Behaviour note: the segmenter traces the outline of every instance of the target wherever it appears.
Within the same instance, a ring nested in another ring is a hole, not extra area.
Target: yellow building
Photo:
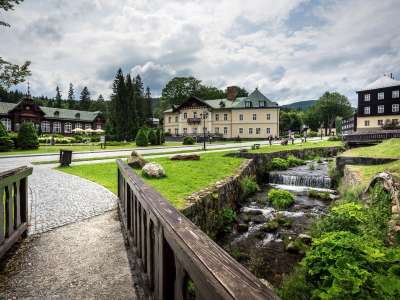
[[[164,111],[164,130],[174,136],[184,136],[188,135],[197,136],[202,136],[205,130],[207,135],[218,135],[227,138],[238,138],[249,139],[266,138],[270,136],[279,137],[279,107],[277,103],[271,101],[257,89],[247,97],[236,98],[237,92],[236,87],[228,87],[227,98],[214,100],[203,100],[196,97],[191,97],[180,105],[171,109]]]

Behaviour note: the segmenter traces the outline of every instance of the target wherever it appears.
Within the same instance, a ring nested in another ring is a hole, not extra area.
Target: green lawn
[[[347,151],[342,154],[348,156],[372,157],[383,158],[400,158],[400,139],[390,139],[378,144],[373,146],[354,148]]]
[[[37,154],[52,153],[56,153],[60,151],[60,149],[67,149],[71,150],[75,152],[86,151],[116,150],[121,149],[132,149],[137,147],[135,143],[126,143],[116,146],[109,146],[105,149],[101,149],[100,145],[96,144],[69,145],[57,145],[53,146],[47,145],[40,145],[39,149],[31,150],[18,150],[6,152],[0,152],[0,156],[14,155],[19,154]],[[183,143],[172,142],[168,142],[161,146],[181,146]],[[161,147],[159,146],[148,146],[148,148],[157,147]]]
[[[251,150],[248,152],[252,153],[269,153],[286,150],[296,149],[315,148],[322,147],[326,147],[343,146],[343,143],[340,141],[319,141],[317,142],[309,142],[301,144],[291,144],[284,146],[280,145],[266,146],[259,148],[261,149]]]
[[[172,161],[168,158],[161,158],[149,159],[149,161],[161,164],[165,169],[167,176],[161,179],[149,179],[145,178],[144,180],[158,191],[176,207],[182,209],[185,205],[185,197],[196,191],[198,191],[234,173],[242,163],[243,159],[239,158],[223,157],[224,151],[219,153],[210,153],[201,155],[201,160],[197,161]],[[115,193],[117,189],[116,163],[104,163],[102,164],[82,165],[74,166],[67,168],[60,168],[62,171],[85,178],[98,183]]]

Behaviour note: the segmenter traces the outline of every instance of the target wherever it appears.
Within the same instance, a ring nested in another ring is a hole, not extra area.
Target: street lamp
[[[202,115],[203,121],[203,150],[206,151],[206,118],[207,120],[209,110],[204,110]]]

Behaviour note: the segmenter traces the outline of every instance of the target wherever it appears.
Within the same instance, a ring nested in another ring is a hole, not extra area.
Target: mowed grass
[[[259,149],[248,151],[251,153],[270,153],[280,151],[296,149],[304,149],[324,147],[328,147],[343,146],[344,144],[340,141],[316,141],[314,142],[308,142],[300,144],[289,144],[285,146],[282,145],[264,146]]]
[[[56,145],[52,146],[48,145],[40,145],[39,149],[29,150],[19,150],[4,152],[0,152],[0,156],[14,155],[25,154],[35,154],[54,153],[58,153],[62,149],[72,150],[73,152],[92,151],[102,151],[124,149],[131,149],[138,148],[135,143],[123,143],[123,144],[111,146],[107,146],[106,149],[102,149],[99,144],[93,144],[71,145]],[[172,142],[168,142],[163,145],[155,146],[148,146],[149,149],[153,148],[173,146],[181,146],[183,143]]]
[[[161,164],[164,168],[167,175],[165,178],[155,179],[144,178],[145,181],[162,195],[172,204],[179,209],[184,208],[186,204],[185,198],[194,192],[202,189],[222,179],[235,173],[244,159],[238,158],[225,157],[224,153],[216,153],[202,154],[200,161],[172,161],[168,158],[161,158],[149,159],[149,161]],[[91,180],[102,185],[114,193],[117,193],[117,167],[115,163],[108,163],[74,166],[67,168],[59,168],[59,170]],[[140,176],[142,171],[135,170]]]
[[[347,156],[358,157],[363,157],[386,158],[400,158],[400,139],[389,139],[379,144],[372,146],[363,147],[355,148],[348,150],[341,155]]]
[[[372,165],[368,166],[364,165],[352,165],[346,166],[353,172],[354,172],[361,181],[361,184],[363,188],[367,188],[367,185],[376,174],[383,172],[388,172],[399,178],[400,178],[400,161],[396,161],[390,163],[378,165]]]

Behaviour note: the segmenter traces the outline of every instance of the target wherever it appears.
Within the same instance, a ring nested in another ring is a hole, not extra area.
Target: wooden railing
[[[381,141],[386,139],[395,138],[400,138],[400,130],[396,131],[381,131],[373,133],[357,133],[345,135],[343,137],[345,142],[352,142]]]
[[[0,173],[0,197],[1,201],[0,210],[0,258],[5,254],[22,235],[26,233],[27,229],[28,215],[28,177],[32,172],[32,168],[24,167],[18,168]]]
[[[278,297],[259,280],[221,248],[188,219],[167,202],[159,193],[144,183],[142,179],[133,172],[131,168],[120,160],[117,160],[118,168],[118,189],[119,205],[123,224],[127,233],[130,246],[142,270],[142,274],[151,295],[155,299],[247,299],[278,299]]]

